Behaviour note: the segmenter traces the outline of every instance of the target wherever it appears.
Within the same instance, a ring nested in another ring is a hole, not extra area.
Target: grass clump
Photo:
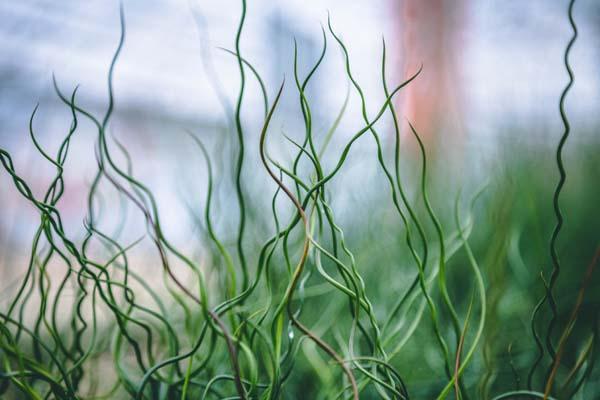
[[[433,189],[431,165],[416,121],[408,121],[408,138],[416,143],[415,172],[407,179],[403,173],[405,152],[401,144],[401,125],[393,98],[420,75],[421,68],[400,84],[389,84],[386,72],[386,46],[382,43],[381,81],[384,94],[375,115],[369,115],[365,94],[352,72],[348,49],[328,19],[321,53],[304,77],[298,69],[299,48],[294,46],[293,75],[272,94],[258,70],[240,51],[247,8],[244,0],[232,55],[239,69],[240,85],[234,108],[225,104],[229,137],[237,153],[228,165],[235,195],[235,230],[222,229],[224,215],[216,203],[227,188],[216,183],[220,153],[190,126],[187,138],[206,173],[203,207],[188,203],[189,219],[203,240],[192,252],[167,237],[165,226],[177,222],[162,219],[154,192],[136,176],[127,147],[108,133],[114,107],[113,78],[125,40],[125,19],[121,9],[121,36],[108,72],[107,111],[99,117],[79,105],[77,87],[68,93],[54,80],[55,93],[71,112],[71,125],[54,156],[39,143],[34,128],[35,108],[28,127],[32,144],[56,172],[40,198],[15,168],[11,154],[0,147],[0,160],[16,191],[39,212],[40,220],[31,243],[28,266],[0,310],[0,394],[5,398],[268,399],[291,398],[348,398],[419,399],[423,398],[548,399],[591,398],[600,386],[594,366],[598,353],[597,295],[590,295],[598,256],[565,248],[567,267],[558,258],[564,211],[582,198],[560,200],[567,174],[562,155],[571,130],[563,106],[573,79],[568,56],[577,34],[570,3],[569,18],[575,33],[564,54],[570,81],[559,101],[565,130],[555,153],[560,179],[552,194],[553,214],[530,208],[550,197],[543,176],[523,175],[519,164],[496,177],[464,197],[454,181]],[[95,125],[95,174],[87,192],[87,209],[81,237],[72,237],[65,228],[59,205],[67,190],[63,169],[83,119]],[[323,132],[315,127],[308,88],[333,43],[341,51],[350,88],[330,128]],[[337,207],[343,190],[337,183],[358,144],[372,147],[380,179],[373,185],[375,201],[350,217]],[[284,134],[281,142],[295,154],[289,162],[280,161],[269,149],[283,91],[295,91],[302,120],[300,140]],[[250,137],[241,115],[249,79],[257,80],[265,106],[256,155],[248,155]],[[352,94],[359,99],[362,123],[336,153],[331,145]],[[551,274],[538,274],[549,250],[526,239],[548,229],[556,221],[550,241]],[[586,249],[596,246],[598,224],[591,222],[569,235],[569,246],[584,239]],[[145,235],[127,241],[123,239],[134,214],[142,218]],[[381,133],[384,118],[391,120],[393,147],[386,149]],[[161,267],[158,283],[147,278],[158,271],[142,264],[150,260]],[[270,179],[266,186],[244,172],[249,169]],[[586,220],[586,206],[571,214],[573,221]],[[594,165],[577,168],[584,183]],[[130,254],[143,246],[144,259],[133,259]],[[115,219],[110,212],[121,205],[124,213]],[[263,202],[258,192],[269,192],[271,201]],[[527,165],[527,151],[515,157]],[[582,274],[581,261],[587,257],[588,269]],[[559,282],[560,269],[567,271]]]

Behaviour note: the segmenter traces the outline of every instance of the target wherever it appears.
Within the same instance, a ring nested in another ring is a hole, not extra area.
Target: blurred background
[[[490,268],[503,262],[488,245],[490,238],[505,231],[505,254],[515,239],[524,247],[523,261],[532,274],[519,278],[523,294],[534,284],[540,294],[538,271],[549,266],[547,243],[552,227],[551,194],[559,176],[554,163],[555,147],[564,130],[558,111],[558,99],[568,79],[563,62],[563,51],[571,35],[565,1],[549,0],[485,2],[460,0],[285,1],[249,0],[240,48],[242,56],[263,76],[270,102],[285,77],[284,94],[270,131],[269,153],[288,164],[297,151],[282,134],[301,140],[304,134],[297,90],[294,86],[294,39],[297,43],[299,75],[304,78],[321,53],[327,19],[348,48],[353,75],[364,91],[368,114],[373,118],[385,100],[381,79],[382,37],[387,49],[386,72],[389,86],[395,86],[423,67],[421,75],[395,98],[407,163],[403,170],[408,186],[418,181],[418,150],[405,122],[409,119],[423,137],[432,167],[432,196],[446,226],[452,227],[453,201],[460,187],[470,196],[478,186],[491,182],[491,190],[479,211],[483,227],[474,238]],[[222,49],[235,50],[235,38],[240,16],[240,1],[123,0],[127,37],[114,73],[115,110],[109,126],[110,135],[127,147],[133,161],[134,175],[151,188],[157,199],[166,235],[183,248],[199,254],[197,223],[191,216],[201,215],[207,180],[204,162],[185,131],[193,131],[207,144],[214,162],[216,187],[214,213],[219,233],[226,238],[237,230],[238,216],[231,168],[238,151],[231,124],[240,82],[236,58]],[[101,119],[108,106],[107,72],[120,35],[118,1],[0,1],[0,147],[11,153],[16,169],[39,197],[43,194],[56,171],[32,145],[27,126],[33,109],[39,104],[33,123],[34,133],[44,148],[55,154],[71,123],[71,113],[54,92],[52,75],[63,92],[69,95],[78,84],[76,103]],[[573,11],[580,32],[570,60],[577,79],[565,102],[572,130],[564,155],[569,176],[563,198],[567,221],[561,247],[565,259],[582,271],[598,243],[599,216],[600,146],[600,1],[580,0]],[[340,220],[348,227],[364,226],[374,245],[366,250],[360,234],[347,234],[359,253],[377,254],[384,264],[396,255],[397,239],[376,240],[379,230],[391,229],[390,207],[373,207],[382,196],[389,203],[386,181],[376,162],[372,140],[363,139],[353,150],[346,167],[331,185]],[[349,138],[363,126],[360,98],[350,86],[341,52],[333,37],[327,32],[327,55],[307,90],[317,137],[323,138],[349,94],[347,109],[329,148],[326,169],[331,169]],[[4,169],[0,173],[0,303],[3,307],[26,268],[31,240],[40,216],[18,193]],[[81,118],[65,167],[66,194],[58,205],[69,233],[81,238],[89,186],[97,169],[94,152],[97,130],[89,120]],[[260,88],[247,68],[242,117],[247,144],[243,186],[255,210],[268,205],[275,186],[259,163],[258,141],[265,114]],[[248,229],[246,247],[256,250],[271,224],[259,218]],[[392,162],[394,132],[388,115],[378,125],[388,162]],[[124,241],[138,238],[146,230],[141,215],[129,215]],[[118,194],[106,192],[106,227],[119,221],[122,210],[112,202]],[[514,294],[521,303],[518,324],[524,325],[536,299]],[[573,300],[582,272],[575,269],[563,291]],[[145,263],[143,246],[132,250],[132,259],[144,263],[143,268],[159,268]],[[517,306],[509,304],[501,313],[510,314]],[[485,279],[502,280],[492,273]],[[516,231],[508,225],[518,219]],[[417,196],[414,184],[408,194]],[[115,155],[123,166],[126,158]]]
[[[380,76],[382,37],[386,37],[388,81],[399,83],[424,65],[421,76],[395,99],[400,118],[413,121],[431,151],[478,163],[495,156],[502,148],[499,142],[533,142],[555,144],[563,130],[556,105],[567,78],[561,57],[570,33],[563,1],[452,2],[441,0],[416,1],[380,0],[367,2],[325,1],[258,1],[249,3],[240,51],[260,71],[272,96],[285,75],[293,86],[293,39],[298,43],[300,75],[306,74],[319,55],[322,44],[321,26],[326,26],[329,13],[333,27],[347,45],[354,75],[363,88],[371,116],[384,99]],[[175,196],[173,172],[156,166],[176,158],[187,146],[178,131],[193,128],[211,141],[218,135],[207,132],[228,122],[214,84],[232,106],[238,91],[239,75],[235,58],[219,48],[233,50],[240,9],[238,1],[123,1],[128,36],[114,76],[116,110],[111,128],[138,158],[135,163],[137,172],[157,185],[161,198]],[[119,37],[118,1],[61,2],[37,1],[5,1],[0,6],[0,144],[12,153],[18,169],[33,183],[47,179],[54,170],[40,160],[29,140],[27,124],[35,104],[40,104],[33,126],[41,142],[51,147],[69,126],[69,110],[57,98],[52,85],[52,74],[66,93],[79,84],[77,102],[99,115],[107,108],[106,74]],[[581,33],[570,59],[576,74],[576,83],[566,102],[574,130],[569,145],[597,140],[597,111],[600,107],[600,4],[592,0],[578,1],[574,14]],[[348,84],[338,46],[329,35],[329,50],[324,63],[308,89],[317,126],[324,128],[341,107]],[[81,150],[70,154],[69,196],[64,199],[65,213],[80,222],[78,213],[95,163],[89,163],[93,130],[77,134]],[[0,178],[3,208],[0,226],[0,241],[22,236],[7,232],[27,228],[27,222],[14,227],[13,219],[36,217],[21,210],[20,202],[5,173]],[[261,93],[251,78],[244,98],[243,117],[250,138],[256,138],[263,118]],[[347,112],[341,124],[340,144],[361,124],[359,98],[352,92]],[[285,91],[283,105],[288,131],[300,118],[296,92]]]

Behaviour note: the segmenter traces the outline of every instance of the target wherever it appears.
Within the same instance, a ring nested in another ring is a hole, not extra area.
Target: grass
[[[594,269],[599,258],[597,209],[598,189],[591,186],[598,166],[594,155],[598,143],[577,150],[592,155],[569,170],[574,182],[567,186],[567,166],[563,157],[571,131],[564,105],[574,78],[568,56],[577,36],[572,0],[567,13],[574,33],[566,48],[564,62],[570,78],[559,101],[564,130],[552,162],[546,146],[508,145],[512,157],[501,158],[502,168],[470,192],[456,178],[445,179],[431,159],[418,131],[419,121],[408,121],[408,136],[404,136],[393,98],[420,75],[421,69],[401,84],[389,84],[386,72],[386,46],[382,42],[381,80],[385,95],[375,115],[370,115],[362,88],[352,73],[350,55],[329,18],[320,55],[303,78],[298,66],[299,48],[294,47],[294,76],[280,85],[269,102],[270,90],[257,69],[240,51],[247,6],[243,0],[233,55],[239,68],[240,84],[235,107],[230,107],[227,138],[237,150],[225,173],[214,166],[227,156],[206,144],[206,135],[189,130],[187,139],[197,160],[203,160],[206,185],[201,208],[196,200],[188,204],[189,220],[200,236],[193,251],[170,240],[163,227],[177,222],[162,218],[154,193],[136,176],[127,147],[108,133],[114,106],[113,78],[125,40],[125,19],[121,9],[121,36],[108,72],[107,112],[97,117],[79,105],[77,86],[68,95],[55,79],[55,92],[71,113],[71,125],[54,156],[39,143],[34,128],[37,106],[32,112],[29,127],[31,144],[57,172],[40,198],[15,168],[11,154],[0,147],[0,160],[16,191],[39,212],[40,220],[30,246],[29,264],[17,283],[4,289],[0,321],[0,393],[3,398],[272,399],[287,398],[480,399],[597,399],[600,375],[594,367],[598,351],[598,282]],[[64,177],[66,161],[82,120],[92,121],[96,130],[95,149],[96,172],[89,189],[82,237],[70,237],[64,226],[59,203],[68,190]],[[307,90],[333,43],[341,51],[350,88],[328,130],[316,130]],[[250,134],[241,117],[249,78],[257,81],[264,101],[264,120],[254,158],[248,154]],[[302,118],[301,137],[273,137],[272,131],[282,93],[294,90]],[[378,174],[374,182],[341,184],[358,145],[371,149]],[[363,123],[336,153],[331,144],[352,94],[358,96]],[[231,172],[237,212],[233,231],[220,226],[233,217],[217,201],[232,191],[215,180]],[[143,218],[144,236],[130,240],[122,239],[135,214]],[[277,139],[296,154],[289,162],[279,161],[268,147]],[[370,193],[368,200],[341,207],[344,191]],[[382,145],[382,118],[392,121],[393,148]],[[559,181],[552,187],[546,177],[548,168],[559,168]],[[418,154],[408,154],[400,138],[414,141]],[[248,176],[248,170],[270,178],[267,186]],[[143,246],[144,260],[129,255]],[[115,220],[108,210],[126,210]],[[159,282],[148,279],[161,271]]]

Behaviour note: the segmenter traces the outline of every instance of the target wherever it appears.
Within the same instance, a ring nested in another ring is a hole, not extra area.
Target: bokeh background
[[[563,1],[500,2],[392,1],[349,2],[333,1],[256,1],[249,5],[241,50],[262,74],[272,95],[284,77],[293,78],[293,39],[298,42],[300,71],[307,71],[321,50],[321,25],[326,27],[328,15],[349,49],[354,73],[365,93],[371,114],[382,102],[380,70],[382,36],[387,40],[389,80],[397,83],[416,71],[423,63],[423,74],[396,99],[401,115],[415,123],[433,151],[455,155],[473,173],[470,162],[480,163],[497,156],[506,142],[556,143],[563,130],[556,103],[567,78],[561,57],[570,33]],[[240,8],[236,1],[123,1],[127,26],[126,43],[115,73],[116,111],[113,124],[115,135],[141,157],[136,162],[137,172],[160,187],[158,195],[170,202],[177,193],[173,170],[158,168],[158,164],[178,157],[186,148],[177,132],[185,128],[206,131],[227,122],[212,80],[217,76],[222,92],[232,104],[240,84],[235,59],[219,48],[233,49]],[[34,126],[41,142],[50,145],[68,128],[68,111],[53,92],[52,74],[66,91],[79,84],[78,100],[85,107],[100,113],[107,107],[106,73],[119,36],[118,2],[94,1],[85,2],[5,1],[0,6],[0,138],[3,147],[12,152],[19,170],[33,182],[43,182],[53,170],[42,164],[28,137],[27,124],[34,106],[39,103]],[[566,105],[574,130],[569,147],[597,140],[597,111],[600,107],[600,5],[592,0],[581,0],[575,10],[580,36],[570,58],[577,78]],[[342,104],[348,81],[342,70],[342,59],[331,37],[326,61],[309,88],[317,124],[325,127]],[[0,233],[1,242],[25,236],[32,214],[23,209],[6,175],[2,175],[2,213]],[[70,193],[63,206],[77,223],[88,179],[90,152],[76,151],[71,156]],[[243,115],[249,134],[255,137],[262,121],[262,100],[257,86],[252,81],[246,94]],[[352,96],[341,128],[348,134],[361,121],[358,97]],[[290,90],[283,95],[288,131],[299,118],[296,95]],[[82,149],[93,134],[80,133],[79,142]],[[568,151],[567,158],[578,158]],[[206,134],[208,141],[217,135]]]

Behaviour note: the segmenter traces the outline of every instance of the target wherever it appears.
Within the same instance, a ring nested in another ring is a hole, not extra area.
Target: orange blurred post
[[[402,92],[398,103],[399,115],[408,118],[415,126],[428,148],[435,150],[441,142],[447,145],[459,145],[462,140],[455,140],[463,137],[460,116],[462,95],[458,62],[464,51],[462,34],[465,27],[465,0],[395,0],[394,5],[398,16],[397,25],[401,58],[399,71],[401,79],[413,74],[423,63],[423,70],[420,76]]]

